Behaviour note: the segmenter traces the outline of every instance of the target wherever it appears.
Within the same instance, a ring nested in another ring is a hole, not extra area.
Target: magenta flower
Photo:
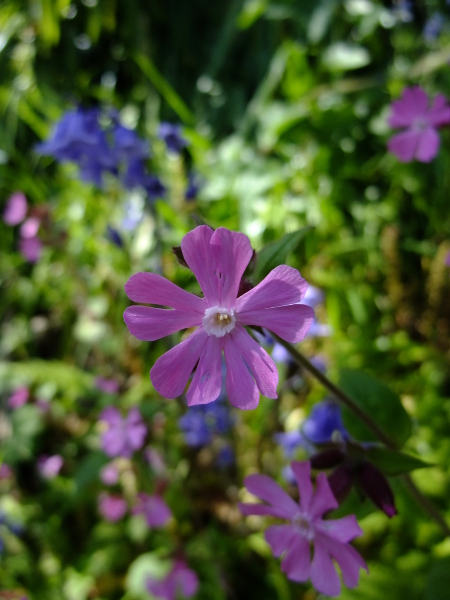
[[[309,287],[298,271],[285,265],[277,266],[258,286],[237,298],[240,281],[253,253],[249,239],[243,234],[220,228],[215,231],[205,225],[197,227],[184,236],[181,247],[185,261],[194,273],[204,294],[201,298],[187,292],[157,274],[149,273],[138,273],[132,276],[124,286],[127,294],[132,301],[172,307],[172,310],[142,306],[133,306],[126,309],[124,319],[132,335],[142,340],[153,341],[182,329],[198,327],[190,336],[158,359],[150,372],[152,382],[156,390],[165,398],[174,398],[182,394],[196,363],[198,365],[187,394],[187,406],[213,402],[219,395],[222,388],[221,357],[223,349],[227,368],[226,387],[228,396],[232,404],[242,409],[254,409],[259,403],[259,392],[270,398],[277,398],[278,373],[274,361],[245,330],[246,325],[265,327],[289,342],[298,342],[304,338],[314,318],[314,310],[300,303]]]
[[[388,142],[388,150],[395,155],[402,162],[409,162],[415,159],[421,162],[429,162],[436,156],[440,143],[440,139],[436,129],[450,123],[450,107],[446,103],[444,95],[437,95],[430,108],[428,97],[422,88],[418,86],[404,89],[402,97],[391,104],[391,113],[388,121],[391,128],[402,128],[402,131],[394,135]]]
[[[28,387],[21,387],[16,389],[13,393],[8,399],[7,403],[9,408],[14,410],[19,408],[25,404],[26,404],[29,398],[30,394]]]
[[[113,457],[120,456],[124,458],[130,458],[134,452],[142,447],[147,433],[147,428],[142,421],[139,410],[136,408],[131,409],[127,417],[123,418],[120,413],[115,407],[109,406],[100,414],[100,420],[106,424],[107,428],[103,434],[101,440],[102,449],[108,456]]]
[[[115,495],[111,495],[105,492],[98,497],[98,508],[100,513],[105,520],[112,522],[116,522],[123,518],[127,511],[127,503],[122,497]]]
[[[3,214],[3,220],[7,225],[11,226],[15,226],[21,223],[25,219],[28,207],[27,202],[25,195],[21,192],[14,192],[9,198],[6,204]]]
[[[238,506],[244,515],[268,515],[290,520],[289,525],[273,525],[266,530],[265,537],[275,556],[279,557],[284,553],[281,567],[289,579],[299,582],[303,582],[310,578],[313,585],[319,592],[331,596],[337,596],[340,592],[340,580],[333,562],[333,558],[340,567],[345,585],[350,588],[355,587],[358,583],[360,567],[368,570],[365,562],[358,553],[348,542],[362,533],[354,515],[350,515],[336,520],[323,520],[321,515],[338,506],[324,473],[318,474],[316,489],[314,493],[310,475],[310,461],[301,462],[293,461],[291,467],[297,481],[300,497],[299,505],[271,478],[264,475],[254,474],[247,477],[244,482],[249,491],[269,504],[250,504],[242,503]],[[311,544],[314,549],[314,554],[311,562]]]
[[[52,479],[56,477],[61,469],[63,465],[63,458],[59,455],[54,455],[50,456],[42,456],[38,458],[38,468],[40,475],[46,479]]]
[[[176,600],[181,597],[190,598],[197,592],[198,586],[198,579],[196,574],[193,570],[189,569],[185,562],[181,559],[177,559],[172,568],[165,578],[158,580],[147,578],[146,583],[147,591],[159,598],[163,600]]]
[[[154,528],[158,528],[164,526],[171,517],[172,513],[165,501],[159,495],[149,495],[145,493],[139,493],[137,497],[137,504],[133,509],[133,514],[143,514],[149,527]]]
[[[42,244],[41,240],[37,237],[33,237],[31,238],[21,238],[19,241],[19,250],[22,255],[27,261],[32,263],[37,262],[40,258],[42,250]]]
[[[94,386],[105,393],[112,394],[117,394],[119,390],[119,383],[114,379],[110,379],[99,376],[95,379]]]
[[[100,478],[103,483],[108,486],[115,485],[119,480],[119,470],[117,466],[112,462],[106,465],[101,469],[100,474]]]

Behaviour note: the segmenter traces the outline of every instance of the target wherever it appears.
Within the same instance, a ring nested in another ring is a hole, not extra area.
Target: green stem
[[[396,446],[395,442],[391,440],[370,416],[365,412],[344,392],[333,383],[302,354],[288,343],[283,340],[276,335],[272,333],[277,342],[285,348],[299,365],[305,368],[334,396],[342,403],[350,409],[375,434],[377,438],[381,441],[389,448],[395,450]]]
[[[306,369],[338,400],[356,414],[377,437],[382,442],[390,449],[397,450],[396,445],[372,419],[369,415],[365,412],[344,392],[333,383],[320,371],[302,354],[291,345],[280,338],[271,332],[276,341],[287,350],[298,365]],[[401,475],[401,479],[411,495],[431,518],[439,525],[445,536],[450,537],[450,528],[443,517],[433,504],[416,486],[409,475]]]

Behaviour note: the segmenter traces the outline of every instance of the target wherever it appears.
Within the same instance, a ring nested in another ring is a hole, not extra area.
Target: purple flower
[[[27,211],[27,200],[25,196],[22,192],[16,192],[11,195],[7,201],[3,214],[3,220],[7,225],[11,226],[15,226],[21,223],[25,219]]]
[[[113,457],[120,456],[124,458],[130,458],[134,452],[142,447],[147,433],[147,428],[142,421],[139,410],[136,408],[131,409],[127,417],[123,418],[116,407],[109,406],[101,413],[100,418],[107,426],[106,430],[103,434],[101,440],[102,449],[108,456]]]
[[[52,479],[56,477],[60,471],[62,467],[63,463],[63,458],[59,455],[54,455],[50,456],[42,456],[38,458],[38,462],[37,464],[40,475],[46,479]]]
[[[339,565],[346,587],[353,588],[358,584],[360,567],[368,570],[365,562],[358,553],[348,542],[363,533],[353,514],[336,520],[322,519],[322,515],[330,510],[337,508],[338,504],[331,491],[325,473],[320,473],[317,478],[316,489],[314,493],[310,475],[310,463],[292,461],[291,466],[297,481],[300,498],[299,505],[271,478],[264,475],[254,474],[247,477],[244,481],[247,490],[268,504],[238,504],[243,515],[268,515],[289,520],[288,525],[272,525],[265,531],[265,537],[275,556],[285,555],[280,566],[290,580],[303,582],[310,578],[313,585],[319,592],[332,596],[339,596],[341,584],[333,560]],[[311,546],[313,546],[313,558],[311,562]]]
[[[127,503],[123,498],[117,495],[112,495],[105,492],[98,497],[98,508],[100,513],[105,520],[112,522],[116,522],[122,519],[127,511]]]
[[[392,128],[402,128],[403,130],[392,137],[388,142],[388,150],[395,155],[402,162],[410,162],[415,159],[421,162],[430,162],[436,155],[439,148],[440,140],[436,129],[450,123],[450,109],[443,95],[437,95],[430,107],[428,97],[422,88],[417,86],[405,89],[400,99],[392,103],[389,124]]]
[[[20,234],[22,238],[28,239],[36,237],[41,223],[40,219],[37,217],[28,217],[22,224],[20,230]]]
[[[315,444],[321,444],[330,442],[335,431],[339,432],[344,438],[348,438],[348,433],[343,425],[340,408],[337,404],[332,401],[323,401],[314,405],[309,416],[305,420],[302,425],[302,433],[307,440]]]
[[[179,428],[183,431],[186,444],[193,447],[199,447],[209,444],[215,434],[226,434],[233,425],[234,420],[230,414],[228,409],[219,398],[214,404],[192,406],[178,421]]]
[[[306,441],[304,437],[300,431],[294,430],[295,431],[277,433],[274,436],[275,441],[280,445],[283,450],[284,454],[287,458],[292,458],[296,450],[300,447],[304,447]]]
[[[177,559],[174,563],[172,569],[163,579],[155,580],[147,577],[146,584],[147,591],[162,600],[177,600],[182,597],[189,598],[196,594],[198,587],[198,579],[196,574],[186,564],[183,560]]]
[[[167,472],[167,467],[163,457],[160,452],[159,452],[153,448],[149,447],[144,450],[144,455],[149,465],[157,475],[162,475]]]
[[[14,410],[19,408],[25,404],[26,404],[29,398],[30,394],[28,387],[21,387],[16,389],[13,393],[8,399],[7,403],[8,407]]]
[[[159,495],[149,495],[145,493],[139,493],[137,496],[137,503],[133,510],[133,514],[140,514],[144,515],[148,526],[152,528],[158,528],[164,526],[172,516],[172,512],[164,500]]]
[[[174,153],[179,154],[187,144],[186,140],[182,137],[181,132],[181,127],[177,125],[166,122],[162,122],[159,127],[158,133],[158,137],[164,141],[168,149]]]
[[[100,478],[103,483],[108,486],[115,485],[119,480],[119,471],[117,466],[112,462],[106,465],[101,469],[100,474]]]
[[[29,262],[33,263],[37,262],[40,258],[42,251],[43,246],[41,240],[37,237],[33,237],[31,238],[21,238],[19,241],[19,250],[23,257]]]
[[[239,297],[237,295],[242,276],[253,254],[249,239],[243,234],[219,228],[215,231],[204,225],[196,228],[183,237],[181,247],[184,258],[196,277],[205,296],[201,298],[187,292],[160,276],[152,273],[137,273],[130,278],[125,286],[126,293],[132,301],[172,307],[172,311],[144,306],[133,306],[126,309],[124,319],[132,335],[142,340],[153,341],[182,329],[198,327],[188,338],[159,358],[150,373],[154,388],[165,398],[174,398],[182,394],[197,361],[198,365],[187,393],[187,406],[213,402],[220,395],[222,383],[221,356],[224,351],[227,370],[226,379],[227,394],[232,404],[242,409],[254,409],[259,403],[259,392],[270,398],[277,398],[278,373],[275,364],[268,354],[244,329],[244,325],[253,325],[267,328],[289,342],[297,342],[304,338],[313,320],[314,310],[300,303],[307,289],[307,283],[296,270],[285,265],[278,266],[256,287]]]
[[[150,154],[148,142],[139,138],[137,134],[132,130],[125,127],[120,124],[116,124],[113,131],[113,146],[118,162],[128,162],[134,159],[143,159],[149,157]]]
[[[110,378],[105,378],[100,376],[95,379],[94,384],[96,388],[108,394],[117,394],[119,390],[119,386],[118,382],[114,379]]]

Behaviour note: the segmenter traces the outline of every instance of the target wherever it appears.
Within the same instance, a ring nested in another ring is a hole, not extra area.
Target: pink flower
[[[22,222],[25,218],[27,211],[27,200],[25,196],[22,192],[14,192],[9,198],[6,204],[3,214],[3,221],[8,225],[13,226],[17,225]]]
[[[148,592],[157,597],[164,600],[176,600],[182,597],[190,598],[195,594],[198,588],[198,579],[196,573],[188,567],[183,560],[179,559],[174,562],[172,569],[165,578],[158,580],[147,578],[146,583],[146,587]]]
[[[46,479],[52,479],[56,477],[61,469],[63,464],[63,458],[59,455],[54,455],[52,456],[43,456],[39,457],[38,462],[38,469],[42,477]]]
[[[112,522],[116,522],[123,518],[127,511],[127,503],[122,497],[115,495],[111,495],[105,492],[98,497],[98,508],[100,513],[105,520]]]
[[[119,390],[119,386],[118,382],[114,379],[109,379],[100,376],[96,378],[94,383],[95,387],[106,393],[111,394],[117,394]]]
[[[259,403],[259,392],[270,398],[277,398],[278,373],[274,361],[247,332],[243,326],[253,325],[267,328],[289,342],[298,342],[304,338],[314,318],[314,310],[300,303],[309,287],[296,269],[283,265],[275,268],[258,286],[237,298],[240,281],[253,253],[249,239],[243,234],[220,228],[215,231],[204,225],[196,228],[183,237],[181,246],[184,259],[196,276],[205,297],[201,298],[187,292],[157,274],[149,273],[138,273],[132,276],[124,286],[127,294],[132,301],[172,307],[172,310],[142,306],[133,306],[126,309],[124,319],[132,335],[142,340],[152,341],[186,328],[199,327],[189,337],[159,358],[151,370],[150,377],[155,388],[163,397],[174,398],[182,394],[197,361],[198,365],[187,394],[187,406],[212,402],[219,396],[221,389],[221,355],[223,350],[227,367],[226,388],[231,404],[243,409],[254,409]]]
[[[324,520],[320,517],[326,512],[338,506],[324,473],[318,474],[315,494],[311,482],[309,461],[302,462],[292,461],[291,467],[297,481],[300,497],[299,505],[272,479],[268,476],[256,474],[248,476],[244,482],[249,491],[269,504],[239,504],[240,510],[245,515],[269,515],[289,520],[290,524],[270,526],[265,533],[265,538],[272,548],[274,555],[278,557],[285,553],[280,566],[290,580],[303,582],[310,578],[313,585],[319,592],[331,596],[337,596],[340,592],[340,580],[332,559],[336,561],[340,567],[345,585],[350,588],[355,587],[358,583],[360,567],[368,570],[365,562],[358,553],[348,542],[362,533],[353,514],[336,520]],[[311,562],[310,551],[311,544],[314,548],[314,555]]]
[[[133,514],[143,514],[149,527],[156,528],[164,526],[171,517],[172,513],[165,501],[159,495],[149,495],[145,493],[139,493],[137,497],[138,503],[133,509]]]
[[[28,400],[30,395],[28,387],[21,387],[16,389],[7,401],[8,407],[14,410],[19,408],[25,404]]]
[[[27,261],[32,263],[37,262],[40,258],[42,250],[42,244],[41,240],[37,237],[33,237],[31,238],[21,238],[19,241],[19,250],[22,255]]]
[[[100,474],[100,478],[103,483],[108,486],[115,485],[119,480],[119,471],[117,466],[112,462],[106,465],[101,469]]]
[[[437,132],[437,128],[450,123],[450,108],[446,103],[444,95],[437,95],[430,108],[427,95],[422,88],[417,86],[404,89],[402,97],[391,104],[391,112],[388,123],[391,127],[405,129],[394,135],[388,142],[388,150],[395,155],[402,162],[409,162],[415,159],[421,162],[430,162],[437,154],[441,142]]]
[[[132,454],[143,446],[147,432],[147,428],[143,422],[139,410],[136,408],[131,409],[127,417],[123,418],[117,408],[109,406],[100,414],[100,420],[106,424],[107,428],[103,434],[101,440],[102,450],[110,457],[120,456],[124,458],[131,458]]]

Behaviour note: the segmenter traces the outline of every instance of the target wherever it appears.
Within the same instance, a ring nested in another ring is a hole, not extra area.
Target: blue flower
[[[200,188],[200,183],[198,177],[190,173],[188,180],[188,186],[185,192],[185,198],[188,202],[196,199],[198,192]]]
[[[166,122],[161,122],[158,132],[158,137],[164,141],[167,147],[171,152],[179,154],[187,144],[187,142],[181,135],[181,126],[173,124]]]
[[[108,225],[107,228],[107,235],[108,239],[118,247],[121,248],[123,247],[123,242],[122,237],[121,237],[119,232],[110,225]]]
[[[339,406],[332,401],[323,401],[314,406],[309,416],[305,420],[302,425],[302,433],[307,440],[315,444],[323,444],[331,441],[334,432],[337,431],[345,438],[349,436],[343,424]]]
[[[235,455],[230,445],[225,445],[218,451],[216,459],[216,464],[221,468],[226,468],[233,465],[235,461]]]
[[[138,137],[138,135],[134,131],[123,126],[117,123],[113,130],[113,147],[117,157],[118,162],[127,162],[136,159],[141,159],[148,158],[150,155],[149,146],[147,142]]]
[[[179,428],[183,431],[186,443],[190,446],[197,447],[208,445],[212,440],[213,435],[218,434],[222,435],[227,433],[230,429],[234,421],[227,406],[219,399],[213,403],[191,407],[178,421]]]

